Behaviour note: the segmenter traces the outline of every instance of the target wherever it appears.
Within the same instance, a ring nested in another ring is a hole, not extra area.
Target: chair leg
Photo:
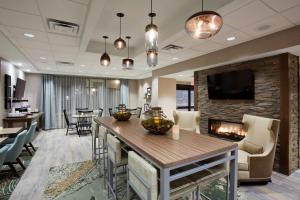
[[[24,146],[27,151],[30,155],[30,156],[34,156],[33,155],[30,150],[26,144],[24,144]]]
[[[66,137],[68,135],[69,127],[70,126],[67,126]]]
[[[30,141],[29,144],[30,146],[35,152],[36,150],[34,146]]]
[[[7,164],[10,168],[14,175],[18,177],[19,179],[20,176],[16,170],[13,164],[11,163],[7,163]]]
[[[26,168],[23,164],[19,157],[17,158],[16,159],[16,160],[25,171]]]

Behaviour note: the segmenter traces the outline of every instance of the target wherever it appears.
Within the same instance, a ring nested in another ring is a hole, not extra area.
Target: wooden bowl
[[[129,112],[115,112],[113,115],[114,118],[119,121],[128,121],[130,119],[131,115],[131,113]]]
[[[170,120],[162,119],[160,124],[155,124],[153,118],[148,119],[144,120],[141,123],[143,127],[151,133],[153,134],[160,135],[165,134],[172,128],[174,124],[175,123]]]

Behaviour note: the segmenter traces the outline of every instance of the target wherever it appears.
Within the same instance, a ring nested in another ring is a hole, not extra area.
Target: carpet
[[[96,168],[96,163],[93,161],[84,161],[86,162],[81,162],[69,164],[64,165],[50,168],[48,176],[48,183],[45,189],[43,198],[46,200],[80,200],[84,199],[89,200],[101,200],[108,199],[107,194],[106,187],[104,187],[104,183],[103,178],[99,174],[99,169]],[[226,196],[226,182],[224,178],[224,180],[220,179],[220,180],[214,182],[208,186],[205,190],[201,191],[204,195],[214,200],[224,200]],[[126,183],[121,179],[121,189],[118,194],[119,199],[126,199]],[[243,200],[253,200],[256,198],[252,198],[242,191],[238,190],[238,199]],[[127,178],[125,174],[123,178]],[[134,199],[139,199],[135,197]]]
[[[16,164],[14,165],[20,176],[20,178],[14,176],[10,171],[6,172],[2,172],[5,171],[9,170],[11,169],[7,166],[3,166],[0,173],[0,200],[8,200],[13,191],[16,187],[24,172],[24,171],[19,164]],[[24,162],[25,167],[27,167],[29,165],[32,158],[27,151],[23,151],[20,156],[21,158]],[[31,152],[33,152],[32,149]]]

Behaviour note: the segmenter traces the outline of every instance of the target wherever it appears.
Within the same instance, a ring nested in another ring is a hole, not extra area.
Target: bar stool
[[[127,155],[121,148],[121,143],[117,138],[110,134],[107,134],[107,173],[106,177],[107,179],[106,183],[108,192],[108,198],[110,193],[111,192],[114,198],[114,199],[118,199],[117,195],[118,187],[118,175],[122,175],[119,173],[118,169],[123,168],[124,171],[124,166],[128,165],[127,164],[128,158],[127,160]],[[125,170],[124,173],[125,175]]]
[[[141,199],[146,200],[157,200],[159,197],[159,193],[158,189],[159,187],[157,171],[154,167],[136,153],[132,151],[128,152],[127,183],[127,199],[131,199],[131,191],[133,190]],[[189,199],[194,199],[194,194],[198,185],[186,178],[182,178],[171,182],[170,187],[170,200],[177,199],[181,197],[186,197]]]

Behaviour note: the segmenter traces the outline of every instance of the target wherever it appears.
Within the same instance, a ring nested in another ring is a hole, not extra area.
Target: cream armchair
[[[242,141],[238,142],[238,170],[239,168],[238,175],[239,182],[249,182],[251,181],[255,182],[260,181],[267,182],[271,180],[271,178],[274,160],[279,129],[280,122],[279,120],[261,117],[254,116],[245,114],[243,117],[243,122],[247,133],[246,137]]]
[[[200,133],[200,112],[198,111],[173,111],[173,115],[175,124],[179,125],[180,129],[182,129],[192,131],[199,133]]]

